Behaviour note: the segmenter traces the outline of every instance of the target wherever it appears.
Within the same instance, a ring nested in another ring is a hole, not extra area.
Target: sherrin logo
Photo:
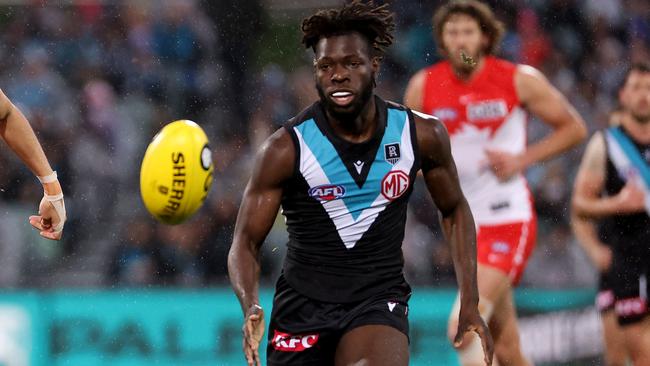
[[[341,198],[345,195],[345,188],[341,185],[337,185],[330,184],[326,185],[322,185],[315,187],[311,188],[308,192],[309,196],[317,199],[323,202],[330,201]]]

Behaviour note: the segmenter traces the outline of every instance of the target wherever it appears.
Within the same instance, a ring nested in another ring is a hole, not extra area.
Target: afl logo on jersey
[[[330,201],[341,198],[345,195],[345,190],[344,186],[340,185],[334,185],[331,184],[327,185],[322,185],[314,187],[309,190],[309,196],[315,198],[321,202]]]
[[[402,171],[399,170],[395,171],[391,171],[382,179],[381,186],[381,192],[384,197],[389,200],[393,200],[398,198],[404,194],[408,189],[410,181],[409,175]]]

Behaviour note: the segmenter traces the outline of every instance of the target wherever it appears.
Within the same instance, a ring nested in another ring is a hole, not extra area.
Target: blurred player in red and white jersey
[[[478,280],[481,312],[493,333],[496,357],[500,365],[524,365],[529,364],[521,352],[514,305],[512,298],[512,289],[518,282],[535,244],[536,232],[536,219],[531,196],[523,173],[528,166],[552,158],[581,142],[587,136],[584,121],[559,91],[555,89],[539,71],[529,66],[513,64],[493,56],[503,33],[503,26],[495,17],[489,7],[477,0],[451,2],[441,7],[434,16],[434,33],[438,45],[447,60],[419,71],[409,82],[404,99],[405,105],[415,110],[434,115],[443,121],[450,135],[452,154],[456,162],[463,191],[467,197],[477,226]],[[553,129],[542,141],[526,147],[526,127],[528,113],[532,113]],[[458,350],[462,365],[484,365],[480,345],[476,338]],[[458,313],[456,305],[450,318],[449,333],[452,338]],[[446,233],[451,233],[451,228],[443,227]]]
[[[62,189],[56,174],[52,169],[28,121],[22,113],[0,89],[0,136],[14,152],[37,177],[43,186],[44,194],[39,206],[39,214],[29,217],[30,224],[38,230],[43,237],[54,240],[60,240],[66,217],[65,207]]]

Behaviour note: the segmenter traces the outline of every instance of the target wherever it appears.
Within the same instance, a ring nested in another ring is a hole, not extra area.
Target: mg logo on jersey
[[[277,350],[287,352],[299,352],[303,351],[312,347],[317,343],[319,336],[318,334],[304,335],[292,335],[288,333],[279,332],[276,330],[274,330],[274,334],[272,342],[272,346]]]
[[[410,180],[408,175],[402,171],[398,170],[396,171],[391,171],[382,179],[381,186],[381,192],[383,196],[389,200],[393,200],[399,197],[404,194],[407,190],[409,186]]]
[[[331,184],[327,185],[322,185],[315,187],[311,188],[308,193],[310,197],[316,198],[318,200],[322,202],[330,201],[341,198],[345,195],[345,190],[344,186],[340,185],[334,185]]]
[[[467,117],[468,121],[492,120],[505,117],[507,114],[507,104],[503,99],[494,100],[484,101],[477,103],[472,103],[467,105]]]

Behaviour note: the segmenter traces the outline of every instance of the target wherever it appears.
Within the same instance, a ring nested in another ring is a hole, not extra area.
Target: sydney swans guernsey
[[[454,73],[448,61],[441,62],[428,68],[424,89],[423,102],[423,112],[434,115],[442,120],[449,133],[453,157],[457,167],[462,189],[470,205],[475,221],[479,225],[498,225],[512,222],[527,221],[534,215],[531,198],[524,175],[519,174],[505,182],[499,182],[487,163],[485,150],[490,148],[510,153],[522,153],[526,147],[526,132],[527,114],[521,105],[516,92],[514,83],[515,65],[488,55],[484,60],[483,68],[469,81],[460,80]]]

